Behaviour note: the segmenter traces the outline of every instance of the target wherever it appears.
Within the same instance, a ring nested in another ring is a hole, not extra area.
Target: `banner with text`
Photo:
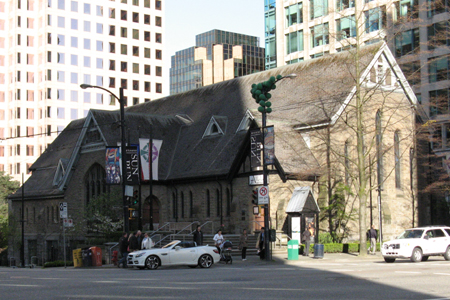
[[[250,148],[251,154],[251,168],[255,168],[261,166],[261,147],[262,137],[261,130],[259,129],[251,129],[250,132],[250,136],[251,150]]]
[[[139,166],[139,162],[138,147],[136,146],[128,146],[125,150],[125,169],[126,167],[125,173],[125,177],[124,175],[126,185],[139,185],[139,174],[140,170]]]

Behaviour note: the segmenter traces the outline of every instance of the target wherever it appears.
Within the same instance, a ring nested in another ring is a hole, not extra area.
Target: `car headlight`
[[[144,255],[146,253],[144,252],[138,252],[135,256],[135,258],[138,258]]]

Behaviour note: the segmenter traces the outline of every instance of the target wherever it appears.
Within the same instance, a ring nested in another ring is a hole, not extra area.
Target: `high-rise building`
[[[79,85],[84,83],[104,87],[119,96],[119,87],[123,87],[127,105],[129,106],[148,101],[168,94],[168,87],[163,81],[164,29],[164,2],[159,0],[100,0],[94,1],[62,0],[0,0],[0,170],[5,171],[19,181],[22,173],[27,173],[29,167],[71,120],[85,117],[89,109],[118,109],[119,103],[106,92],[99,89],[82,90]]]
[[[170,81],[170,94],[174,94],[191,90],[200,87],[264,70],[264,48],[259,47],[260,42],[258,37],[218,30],[212,30],[196,36],[196,46],[179,51],[171,58]]]
[[[450,94],[450,71],[449,0],[436,1],[424,0],[401,0],[387,1],[357,0],[356,4],[358,10],[355,14],[355,0],[265,0],[265,37],[266,57],[265,64],[267,69],[314,58],[348,49],[356,42],[355,15],[359,17],[362,44],[369,44],[382,40],[386,41],[414,90],[417,97],[430,117],[448,119]],[[445,132],[449,131],[445,125],[442,136],[447,139]],[[448,144],[450,149],[450,143],[443,141],[442,145]]]

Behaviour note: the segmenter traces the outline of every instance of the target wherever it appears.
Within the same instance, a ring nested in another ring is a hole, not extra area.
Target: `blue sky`
[[[215,29],[257,36],[260,37],[260,47],[264,47],[264,0],[165,0],[165,19],[166,53],[165,60],[167,71],[170,67],[170,58],[175,52],[195,45],[195,35]]]

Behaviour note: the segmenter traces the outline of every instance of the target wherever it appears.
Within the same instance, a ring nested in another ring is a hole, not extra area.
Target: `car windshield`
[[[399,239],[416,238],[421,238],[422,234],[423,234],[423,230],[413,229],[409,229],[411,230],[406,230],[397,238]]]
[[[172,241],[172,242],[162,247],[163,248],[169,248],[175,244],[179,243],[179,242],[177,239],[176,241]]]

